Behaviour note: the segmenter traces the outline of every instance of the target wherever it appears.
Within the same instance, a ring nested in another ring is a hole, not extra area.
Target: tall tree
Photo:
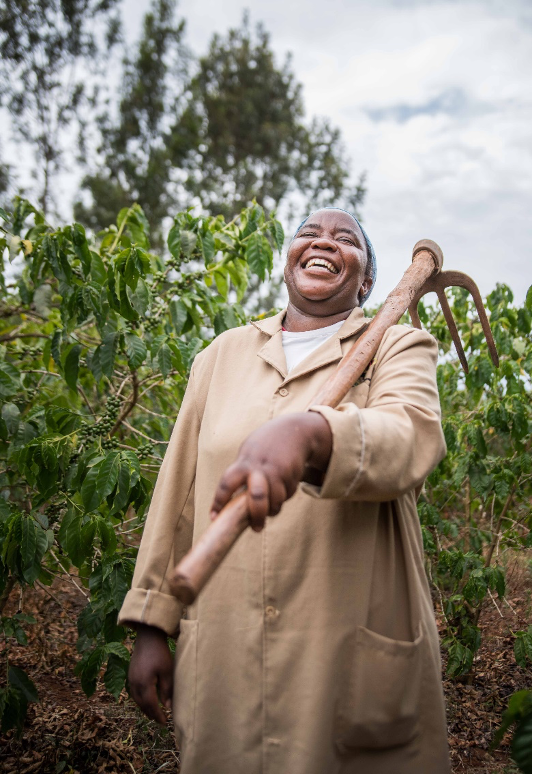
[[[358,207],[364,198],[364,180],[352,185],[349,165],[339,131],[324,120],[315,119],[306,125],[300,87],[292,71],[289,57],[281,68],[277,66],[268,35],[260,24],[252,31],[246,15],[240,28],[229,31],[225,37],[214,36],[207,56],[200,60],[191,78],[192,57],[184,45],[184,22],[176,20],[175,0],[156,0],[145,18],[142,34],[133,56],[125,59],[116,113],[111,103],[99,120],[101,140],[97,158],[82,184],[83,195],[75,208],[76,217],[94,230],[106,226],[116,211],[137,201],[141,204],[150,224],[153,244],[160,247],[163,218],[180,208],[196,204],[211,213],[232,217],[255,198],[260,205],[274,209],[294,191],[300,191],[299,206],[309,201],[318,206],[340,202]]]
[[[101,138],[95,167],[83,180],[82,187],[89,195],[89,201],[76,203],[75,216],[94,229],[101,228],[111,222],[119,209],[137,202],[141,204],[150,225],[154,244],[160,245],[162,220],[176,205],[180,187],[180,173],[189,153],[198,143],[199,120],[185,99],[189,81],[188,72],[191,56],[183,42],[185,22],[175,19],[176,0],[154,0],[151,10],[145,15],[142,33],[133,57],[125,56],[118,98],[118,112],[111,103],[99,119]]]
[[[107,55],[118,39],[119,23],[115,9],[119,0],[0,0],[0,104],[10,110],[13,122],[12,141],[26,143],[33,158],[32,171],[36,181],[36,190],[42,210],[46,213],[54,203],[52,180],[61,169],[65,158],[65,148],[72,145],[72,133],[86,101],[95,101],[98,88],[97,70],[103,54]]]
[[[239,29],[231,29],[225,37],[214,35],[208,54],[200,60],[199,71],[191,85],[195,102],[204,118],[202,144],[199,151],[195,174],[190,175],[186,184],[191,192],[199,196],[205,208],[228,216],[236,212],[254,197],[263,206],[274,208],[293,191],[297,190],[316,207],[351,199],[353,204],[360,204],[364,193],[362,182],[355,186],[350,186],[350,165],[345,153],[339,130],[332,127],[328,121],[315,119],[309,125],[305,124],[301,85],[296,81],[289,58],[278,68],[270,42],[270,37],[261,24],[252,31],[246,14]]]

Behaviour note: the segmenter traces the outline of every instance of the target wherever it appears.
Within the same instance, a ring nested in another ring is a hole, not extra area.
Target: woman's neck
[[[288,331],[293,332],[302,332],[324,328],[344,320],[348,318],[352,311],[352,308],[346,310],[338,313],[318,317],[316,315],[311,315],[299,309],[293,304],[289,302],[283,324],[284,328]]]

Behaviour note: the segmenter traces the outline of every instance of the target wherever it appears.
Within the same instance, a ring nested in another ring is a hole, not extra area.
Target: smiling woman
[[[416,501],[424,479],[445,454],[435,376],[437,347],[430,334],[398,325],[388,330],[363,381],[355,384],[339,407],[307,406],[343,356],[368,325],[360,305],[367,298],[376,275],[373,247],[355,218],[340,209],[314,211],[299,228],[289,248],[285,272],[290,305],[278,315],[220,335],[194,362],[188,387],[157,482],[130,592],[119,616],[138,630],[129,676],[132,695],[148,716],[165,721],[158,701],[173,707],[184,772],[235,773],[441,773],[449,771],[437,632],[424,567]],[[174,567],[233,496],[245,487],[252,531],[246,531],[197,600],[184,612],[169,586]],[[167,636],[178,637],[174,666],[167,644]],[[297,358],[290,350],[290,338],[301,337]]]

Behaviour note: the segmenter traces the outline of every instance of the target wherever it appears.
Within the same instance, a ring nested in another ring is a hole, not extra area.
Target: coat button
[[[289,393],[288,389],[284,388],[280,388],[279,391],[280,396],[285,397],[289,394]]]
[[[270,605],[265,608],[265,616],[268,618],[275,618],[279,613],[279,611],[272,606]]]

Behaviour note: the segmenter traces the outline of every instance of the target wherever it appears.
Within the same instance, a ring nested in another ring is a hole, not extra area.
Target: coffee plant
[[[222,331],[246,322],[240,303],[252,275],[262,278],[272,269],[273,249],[281,250],[285,236],[280,223],[254,204],[228,223],[220,217],[196,217],[190,212],[177,213],[168,235],[167,259],[150,252],[147,222],[138,205],[121,211],[115,224],[89,241],[79,223],[54,229],[28,201],[17,199],[11,216],[2,210],[0,253],[16,263],[1,267],[0,342],[0,617],[12,590],[33,585],[49,587],[57,576],[68,578],[86,604],[78,619],[80,660],[77,669],[85,693],[93,693],[103,667],[105,687],[117,697],[125,683],[129,654],[124,642],[126,631],[117,625],[117,614],[131,581],[138,542],[150,496],[195,355]],[[38,690],[27,675],[8,661],[11,642],[26,643],[25,627],[32,619],[21,612],[1,619],[3,687],[0,691],[0,713],[3,731],[22,724],[28,703],[38,701]]]
[[[500,367],[495,369],[488,355],[483,333],[470,296],[460,289],[453,289],[451,307],[469,360],[469,373],[465,375],[451,347],[450,336],[441,310],[420,305],[421,320],[438,341],[441,355],[437,375],[448,454],[426,482],[418,506],[427,560],[427,568],[446,626],[445,646],[448,652],[447,671],[452,677],[471,673],[476,653],[481,643],[483,606],[488,599],[495,606],[510,605],[506,598],[506,567],[510,554],[531,547],[531,287],[523,306],[515,308],[510,288],[500,285],[485,299],[500,360]],[[524,668],[530,657],[531,631],[515,633],[515,654],[517,663]]]
[[[85,604],[78,618],[78,672],[84,691],[90,696],[100,679],[116,698],[124,687],[129,657],[125,630],[116,624],[117,614],[129,585],[150,496],[195,355],[223,330],[246,323],[241,303],[252,276],[263,279],[272,267],[273,250],[283,248],[283,227],[255,204],[228,223],[223,219],[178,212],[168,234],[166,257],[151,252],[146,221],[138,205],[121,211],[115,224],[89,241],[79,223],[54,229],[28,201],[17,199],[12,214],[0,212],[5,225],[0,236],[0,253],[15,263],[1,267],[0,336],[0,619],[4,658],[0,707],[3,730],[22,725],[28,703],[38,701],[38,690],[24,672],[9,662],[10,643],[26,643],[25,629],[32,621],[22,610],[10,616],[1,616],[11,592],[31,586],[49,587],[58,576],[68,580]],[[530,546],[529,488],[531,475],[530,408],[531,366],[531,289],[523,306],[515,307],[510,289],[499,285],[486,300],[502,365],[496,370],[488,358],[481,327],[469,298],[460,290],[451,292],[452,309],[467,352],[470,374],[462,373],[441,311],[421,303],[418,310],[425,326],[440,342],[438,377],[448,455],[425,483],[418,505],[427,560],[427,572],[446,628],[447,670],[452,676],[470,675],[483,633],[483,611],[485,605],[506,606],[506,569],[509,555]],[[530,653],[531,631],[518,631],[515,644],[516,661],[525,668]]]

